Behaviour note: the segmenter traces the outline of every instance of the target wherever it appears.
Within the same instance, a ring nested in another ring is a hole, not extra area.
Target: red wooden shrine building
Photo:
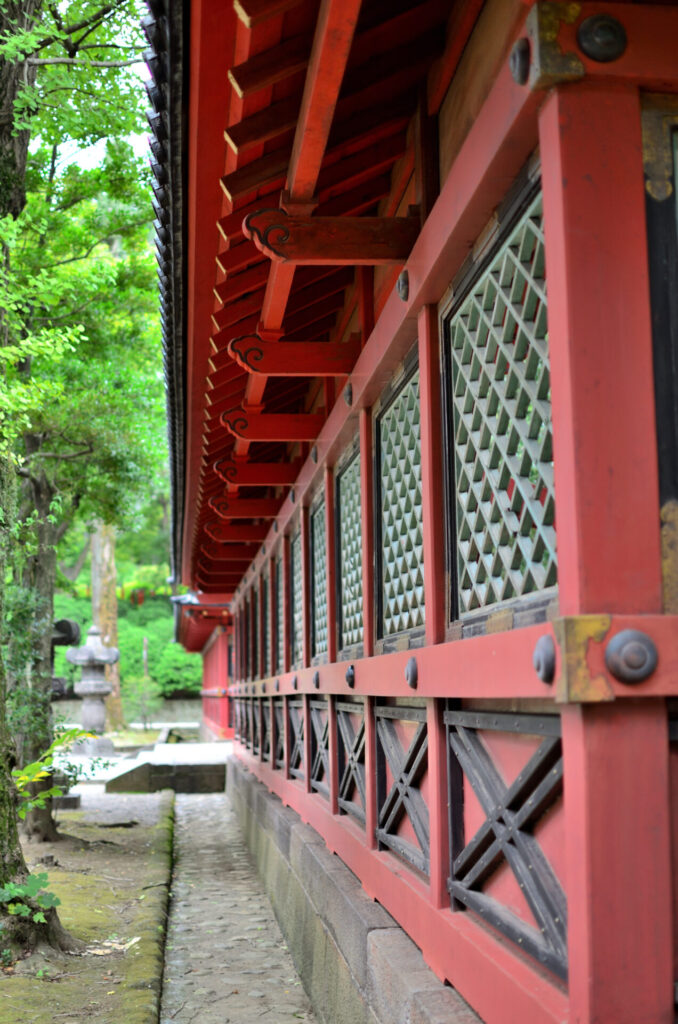
[[[678,5],[510,0],[153,0],[149,19],[158,241],[171,427],[176,577],[192,591],[177,604],[178,636],[187,649],[204,652],[204,724],[213,736],[234,737],[238,761],[316,831],[412,938],[435,973],[453,986],[484,1021],[649,1024],[674,1020],[676,909],[678,742],[678,308],[677,269]]]

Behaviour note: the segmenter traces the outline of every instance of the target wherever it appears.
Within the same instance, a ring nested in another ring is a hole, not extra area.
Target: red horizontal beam
[[[300,461],[273,463],[249,462],[220,459],[214,463],[214,472],[227,484],[235,486],[290,486],[295,482],[300,466]]]
[[[228,544],[212,540],[204,541],[200,546],[200,553],[208,559],[217,562],[240,562],[247,559],[247,564],[244,565],[243,569],[247,568],[249,563],[258,550],[258,545],[254,544]]]
[[[221,543],[228,543],[232,544],[248,542],[262,543],[267,536],[269,528],[267,524],[233,524],[218,520],[213,520],[205,524],[204,529],[205,534],[210,538]]]
[[[288,216],[282,211],[265,210],[248,215],[243,222],[243,232],[263,254],[276,261],[308,265],[350,265],[402,264],[406,261],[419,233],[420,223],[418,218]]]
[[[236,15],[246,28],[250,29],[263,22],[280,15],[297,6],[302,0],[233,0],[233,5]]]
[[[304,69],[308,64],[311,39],[306,33],[291,38],[278,45],[256,55],[228,70],[228,77],[237,95],[242,98],[271,86],[295,73]]]
[[[275,377],[340,377],[349,375],[360,351],[360,341],[357,337],[344,344],[303,342],[295,343],[266,343],[257,335],[248,335],[234,340],[229,344],[229,351],[238,364],[251,373],[257,373]]]
[[[247,413],[238,410],[232,413],[222,415],[222,424],[236,437],[251,442],[276,441],[310,441],[315,439],[325,420],[324,414],[259,414]]]
[[[243,499],[226,496],[210,497],[207,504],[221,519],[258,518],[274,519],[281,505],[280,499]]]

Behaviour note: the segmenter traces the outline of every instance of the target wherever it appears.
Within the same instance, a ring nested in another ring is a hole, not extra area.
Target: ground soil
[[[171,859],[171,825],[173,793],[127,796],[88,805],[87,811],[60,811],[58,816],[61,841],[53,843],[25,842],[25,856],[32,872],[48,872],[50,889],[61,899],[59,913],[64,926],[86,946],[79,956],[41,949],[3,969],[0,979],[1,1024],[147,1024],[157,1014]]]

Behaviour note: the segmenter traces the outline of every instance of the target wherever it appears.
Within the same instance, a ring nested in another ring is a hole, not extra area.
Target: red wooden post
[[[562,716],[564,759],[570,1003],[572,1021],[624,1024],[662,1024],[673,1020],[673,974],[671,901],[669,755],[668,732],[663,701],[626,701],[609,706],[567,707]]]
[[[366,817],[365,826],[366,835],[365,840],[368,848],[373,850],[377,848],[376,832],[378,816],[377,810],[376,737],[376,722],[374,712],[374,697],[366,696],[364,702],[365,754],[365,780],[366,800],[365,813]]]
[[[255,700],[255,713],[258,717],[258,724],[259,746],[258,759],[261,764],[264,759],[264,712],[263,708],[264,700],[262,699]]]
[[[441,711],[438,706],[438,701],[434,698],[427,702],[428,777],[429,793],[428,797],[430,837],[430,862],[429,869],[431,902],[436,908],[449,907],[449,896],[447,890],[447,879],[449,871],[449,846],[447,776],[447,757],[446,734]]]
[[[578,85],[576,89],[553,92],[542,108],[540,123],[546,247],[559,573],[560,614],[625,611],[654,612],[662,610],[658,491],[640,110],[638,90],[627,86]]]
[[[661,610],[658,488],[639,99],[636,88],[622,85],[584,85],[552,92],[542,108],[540,122],[547,269],[561,613],[650,612]],[[569,933],[570,1020],[587,1024],[606,1021],[655,1024],[673,1019],[668,763],[668,734],[664,701],[636,701],[619,704],[565,708],[562,714]]]
[[[337,654],[336,575],[335,530],[335,498],[334,471],[328,466],[325,471],[324,482],[325,508],[326,572],[328,659],[330,663],[336,661]]]
[[[441,408],[440,353],[438,314],[435,306],[424,306],[418,317],[418,342],[420,385],[420,424],[424,574],[425,592],[425,621],[426,639],[428,643],[438,643],[444,639],[446,619],[444,555],[445,550],[444,519],[440,512],[444,508],[443,439]]]
[[[372,418],[369,410],[363,408],[360,412],[359,440],[360,445],[361,515],[362,571],[363,619],[363,649],[365,658],[371,656],[374,651],[375,621],[374,610],[374,531],[373,488],[374,487],[372,449]]]
[[[302,586],[302,667],[309,667],[311,658],[311,594],[310,549],[310,518],[308,506],[301,509],[301,564]]]

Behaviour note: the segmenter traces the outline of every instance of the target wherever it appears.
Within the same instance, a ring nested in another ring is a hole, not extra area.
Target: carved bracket
[[[255,333],[232,339],[228,347],[229,353],[238,364],[249,372],[275,377],[340,377],[350,375],[360,351],[359,338],[353,336],[347,343],[339,344],[327,342],[267,342]]]

